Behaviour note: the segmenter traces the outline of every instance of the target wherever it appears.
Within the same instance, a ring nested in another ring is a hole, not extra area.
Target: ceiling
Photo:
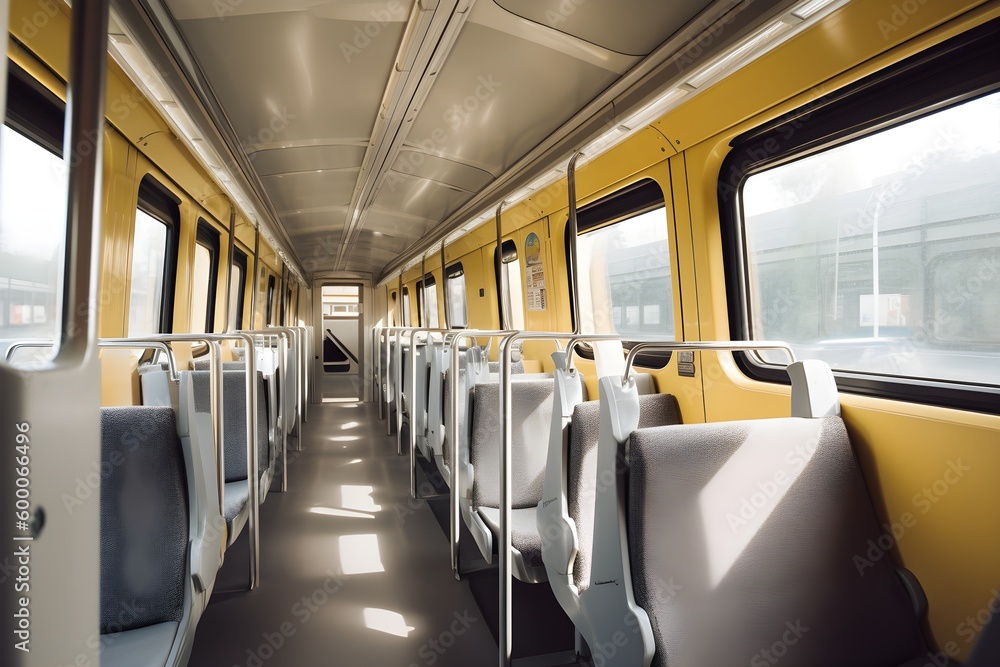
[[[661,0],[443,0],[370,2],[289,0],[164,0],[167,8],[211,87],[307,273],[338,270],[375,274],[501,175],[698,14],[707,0],[668,2]]]

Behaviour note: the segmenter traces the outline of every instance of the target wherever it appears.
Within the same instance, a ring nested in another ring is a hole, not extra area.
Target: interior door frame
[[[322,378],[324,377],[323,356],[325,333],[323,310],[323,286],[358,286],[359,293],[358,339],[359,343],[358,366],[358,402],[371,402],[372,398],[372,382],[367,372],[372,363],[370,342],[365,334],[371,329],[372,307],[368,305],[374,303],[370,280],[346,276],[317,278],[314,282],[313,291],[313,303],[314,321],[318,323],[314,330],[315,335],[314,374],[316,380],[313,403],[322,403],[324,398]]]

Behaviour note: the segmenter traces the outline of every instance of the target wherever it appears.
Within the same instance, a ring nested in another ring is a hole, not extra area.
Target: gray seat
[[[590,586],[591,563],[593,543],[595,501],[599,483],[597,479],[597,449],[600,426],[600,410],[599,401],[588,401],[575,405],[569,431],[567,494],[569,516],[574,520],[578,539],[578,548],[573,567],[573,581],[581,593]],[[673,394],[655,394],[639,395],[639,427],[644,428],[681,423],[679,407]]]
[[[541,543],[536,522],[536,507],[542,498],[549,433],[552,416],[554,382],[551,376],[527,374],[511,383],[511,412],[515,419],[511,429],[512,531],[512,574],[522,581],[533,583],[547,580],[541,557]],[[491,381],[474,385],[469,397],[469,441],[464,485],[461,490],[463,516],[485,558],[491,562],[495,542],[499,535],[499,445],[501,426],[498,411],[500,384]]]
[[[191,608],[189,554],[190,528],[189,497],[185,459],[171,407],[134,407],[101,408],[102,438],[102,477],[101,492],[100,625],[103,645],[101,663],[107,667],[156,667],[185,664],[190,651],[196,614]]]
[[[230,545],[237,539],[248,518],[249,487],[248,482],[248,451],[246,433],[246,401],[245,370],[225,370],[223,376],[224,460],[225,465],[224,514],[228,530],[228,541]],[[257,373],[257,437],[258,477],[264,477],[269,461],[267,413],[263,376]],[[209,412],[211,408],[210,371],[191,371],[195,411],[200,413]]]
[[[198,371],[206,371],[210,370],[210,366],[211,360],[208,358],[198,358],[192,360],[191,365],[192,369]],[[246,367],[245,361],[224,361],[222,365],[223,370],[238,370],[245,371]]]
[[[635,602],[648,614],[655,647],[652,665],[718,665],[767,663],[764,651],[781,642],[781,665],[898,667],[922,664],[928,655],[912,600],[888,557],[859,572],[857,560],[882,534],[842,419],[832,416],[815,419],[790,418],[635,429],[627,442],[628,476],[627,507],[628,549]]]

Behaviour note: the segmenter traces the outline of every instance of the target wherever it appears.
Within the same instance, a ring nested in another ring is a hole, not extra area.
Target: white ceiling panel
[[[448,214],[470,198],[470,193],[433,181],[393,172],[395,176],[386,180],[373,202],[373,206],[392,211],[398,211],[410,216],[436,222],[441,220]]]
[[[616,0],[612,2],[568,2],[564,0],[494,0],[499,6],[516,15],[621,54],[645,56],[687,23],[702,10],[706,2],[702,0]]]
[[[343,228],[348,210],[348,205],[341,205],[282,214],[282,222],[287,231],[294,241],[296,235],[326,229],[339,231]]]
[[[386,179],[393,179],[401,175],[408,174],[454,187],[472,193],[477,192],[491,182],[496,176],[488,172],[450,159],[426,154],[419,150],[403,149],[399,154],[392,167],[393,172],[388,175]]]
[[[369,138],[388,75],[391,70],[405,24],[394,21],[381,26],[377,35],[366,42],[359,40],[356,28],[364,35],[365,22],[321,18],[307,10],[259,14],[180,20],[180,26],[245,146],[264,147],[301,140]],[[355,40],[366,46],[361,50],[355,46]]]
[[[319,146],[305,146],[259,151],[251,155],[251,162],[259,175],[264,176],[304,171],[331,170],[360,167],[365,151],[365,146],[335,145],[321,145]]]
[[[310,171],[267,176],[262,179],[276,209],[279,213],[349,204],[357,181],[359,169],[344,169],[342,170]]]
[[[449,59],[442,68],[431,94],[419,112],[409,136],[409,142],[428,148],[433,153],[498,175],[545,138],[617,78],[615,73],[538,44],[476,23],[467,22]]]

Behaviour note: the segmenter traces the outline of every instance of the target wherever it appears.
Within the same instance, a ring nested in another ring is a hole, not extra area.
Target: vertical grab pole
[[[98,265],[95,251],[100,243],[101,190],[103,163],[104,106],[106,82],[107,36],[109,10],[107,0],[98,0],[78,7],[71,13],[70,78],[66,135],[67,141],[63,156],[69,165],[67,201],[68,205],[64,273],[65,290],[60,304],[62,327],[56,361],[82,361],[91,343],[96,340],[96,309],[90,307],[95,301],[98,283]]]
[[[382,356],[381,351],[382,327],[376,326],[373,330],[373,343],[372,348],[374,357],[375,377],[375,398],[377,402],[378,416],[380,420],[384,418],[384,410],[382,382]]]
[[[511,556],[512,543],[511,532],[511,448],[512,444],[511,431],[512,418],[511,409],[511,351],[518,334],[501,339],[499,351],[501,382],[499,406],[501,421],[499,524],[500,542],[498,549],[499,571],[499,592],[500,610],[498,640],[500,667],[510,667],[512,658],[511,610],[512,604]]]
[[[395,336],[396,344],[397,363],[395,365],[394,389],[396,406],[397,448],[397,455],[402,455],[402,441],[401,430],[403,418],[402,407],[402,366],[403,362],[401,329],[397,329]]]
[[[221,345],[216,341],[209,341],[210,357],[210,407],[213,418],[213,439],[216,451],[219,503],[220,513],[225,516],[225,472],[224,449],[223,382],[221,351]]]
[[[278,372],[279,382],[279,390],[277,400],[278,405],[283,407],[285,402],[284,393],[287,389],[287,334],[278,334],[278,340],[279,344],[278,349],[279,368]],[[281,483],[280,492],[286,492],[288,488],[287,473],[287,437],[288,433],[287,420],[282,416],[280,433],[281,441],[281,455],[282,459],[281,474]]]
[[[569,230],[570,238],[567,270],[572,309],[573,334],[580,334],[582,326],[580,311],[578,281],[578,260],[577,256],[578,234],[578,223],[576,193],[576,163],[581,153],[576,151],[570,159],[567,169],[567,182],[569,213],[567,225]]]
[[[420,306],[419,311],[419,320],[418,325],[424,327],[429,327],[429,323],[427,318],[426,279],[426,254],[421,257],[421,278],[418,284],[418,302]]]
[[[451,449],[450,518],[449,524],[450,536],[451,564],[456,580],[461,578],[459,569],[460,549],[460,527],[459,470],[459,443],[460,435],[457,428],[458,420],[458,392],[465,389],[459,382],[459,371],[460,343],[465,337],[463,332],[456,335],[453,341],[449,373],[451,374],[451,394],[449,398],[451,405],[450,413],[445,433],[449,441],[447,446]]]
[[[247,417],[246,441],[248,445],[248,479],[250,483],[249,513],[248,520],[249,554],[250,561],[249,572],[249,590],[255,590],[259,584],[260,576],[259,523],[260,491],[260,476],[258,454],[259,449],[258,412],[256,353],[252,335],[242,334],[246,355],[245,365],[246,373]]]
[[[499,302],[500,306],[499,310],[502,315],[498,329],[504,329],[508,327],[509,323],[501,320],[507,319],[507,314],[504,305],[507,301],[507,296],[506,281],[502,280],[503,258],[503,239],[501,215],[505,201],[501,201],[496,208],[495,218],[497,242],[497,246],[495,256],[495,274],[497,281],[497,289]]]
[[[251,301],[249,329],[256,329],[255,316],[256,304],[257,300],[259,264],[259,253],[260,233],[259,228],[255,228],[255,234],[253,260],[253,268],[252,279],[250,283],[251,287]]]
[[[445,239],[443,238],[441,242],[440,258],[442,279],[442,295],[444,307],[444,329],[451,329],[450,314],[450,300],[448,288],[448,280],[446,270]]]
[[[416,431],[417,419],[416,414],[417,402],[416,391],[417,345],[420,331],[411,331],[409,364],[410,372],[409,382],[410,400],[410,424],[408,442],[410,473],[410,497],[415,499],[417,494],[416,485]]]
[[[238,330],[242,327],[239,322],[234,325],[230,321],[230,317],[233,296],[232,291],[232,277],[234,260],[235,243],[236,209],[234,204],[230,201],[230,217],[229,232],[228,255],[226,281],[225,318],[222,333],[228,334],[231,330]]]

